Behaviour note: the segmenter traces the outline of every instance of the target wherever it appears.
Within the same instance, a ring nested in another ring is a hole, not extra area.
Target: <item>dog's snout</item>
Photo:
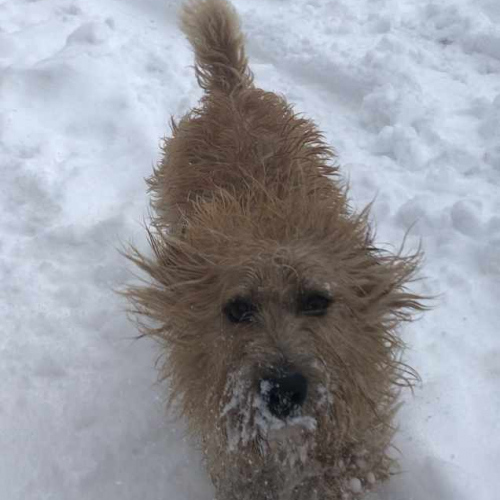
[[[266,378],[261,381],[261,392],[264,399],[271,414],[278,418],[282,419],[287,417],[296,409],[302,406],[306,399],[308,384],[307,380],[300,372],[295,372],[289,374]]]

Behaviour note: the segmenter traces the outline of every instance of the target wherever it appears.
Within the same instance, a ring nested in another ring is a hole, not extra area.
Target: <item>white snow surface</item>
[[[131,240],[144,249],[147,243],[141,221],[148,215],[145,182],[159,156],[159,138],[168,133],[168,116],[183,114],[201,96],[192,72],[192,54],[177,26],[178,0],[0,0],[0,318],[0,500],[212,500],[213,490],[200,462],[200,454],[185,439],[182,424],[164,410],[165,388],[156,384],[156,346],[148,340],[135,341],[136,329],[124,314],[125,303],[112,292],[130,278],[130,270],[116,249]],[[421,374],[422,382],[400,412],[398,440],[403,472],[371,497],[380,500],[496,500],[500,490],[500,58],[500,2],[496,0],[235,0],[248,40],[248,52],[258,85],[285,94],[298,110],[313,118],[339,154],[339,161],[352,186],[353,205],[360,208],[372,200],[379,241],[398,247],[410,226],[409,247],[415,249],[421,240],[426,256],[418,291],[437,295],[435,309],[405,329],[404,336],[411,346],[406,358]]]

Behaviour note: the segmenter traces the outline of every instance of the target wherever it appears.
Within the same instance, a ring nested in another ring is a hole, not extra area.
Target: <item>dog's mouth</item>
[[[253,406],[255,417],[255,425],[258,430],[258,434],[265,439],[268,444],[278,443],[298,444],[302,443],[317,429],[316,419],[305,414],[304,404],[307,398],[308,388],[307,379],[300,373],[296,371],[282,371],[274,376],[261,379],[258,390],[253,400]]]
[[[247,371],[238,371],[229,378],[225,393],[226,397],[220,415],[226,433],[228,450],[235,451],[254,442],[264,454],[277,449],[288,449],[290,453],[295,450],[310,448],[316,440],[316,435],[319,424],[318,416],[328,410],[330,397],[326,386],[317,382],[311,383],[296,370],[268,372],[254,381]]]

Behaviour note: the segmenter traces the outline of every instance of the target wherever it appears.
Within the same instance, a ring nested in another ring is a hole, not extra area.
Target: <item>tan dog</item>
[[[355,214],[346,202],[346,192],[331,161],[334,156],[311,121],[297,116],[281,96],[254,87],[235,11],[223,0],[189,2],[182,13],[182,27],[195,50],[197,78],[205,94],[199,106],[173,125],[173,137],[165,141],[162,161],[149,181],[155,214],[149,234],[154,257],[146,257],[133,250],[129,258],[152,277],[151,285],[128,290],[136,312],[154,320],[143,326],[145,333],[159,339],[165,351],[163,374],[170,382],[171,396],[201,444],[219,500],[324,500],[357,498],[391,473],[393,461],[388,454],[399,387],[410,385],[417,374],[399,361],[403,344],[394,332],[400,322],[411,319],[412,310],[421,310],[420,298],[404,289],[415,270],[418,258],[390,254],[374,247],[367,222],[368,210]]]

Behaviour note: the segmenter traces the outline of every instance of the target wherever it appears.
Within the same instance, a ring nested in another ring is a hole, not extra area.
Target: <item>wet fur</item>
[[[148,319],[142,323],[142,332],[160,341],[165,356],[161,375],[169,381],[171,398],[201,444],[219,500],[331,500],[357,498],[395,470],[389,451],[399,390],[415,381],[416,373],[400,361],[403,345],[396,328],[423,307],[418,296],[405,289],[418,264],[418,255],[407,257],[386,252],[375,246],[368,222],[368,208],[357,214],[348,204],[346,188],[333,161],[334,155],[312,122],[295,114],[283,97],[254,87],[252,74],[248,68],[238,21],[232,7],[223,0],[190,1],[182,11],[182,28],[195,49],[197,78],[205,94],[198,106],[172,126],[172,135],[163,144],[163,158],[149,180],[154,214],[148,233],[153,255],[147,257],[132,248],[128,257],[152,278],[147,286],[131,287],[127,292],[136,313]],[[259,401],[258,382],[268,369],[284,363],[298,368],[309,378],[310,395],[300,413],[281,423],[268,416]],[[295,305],[302,291],[323,288],[334,300],[325,318],[298,316]],[[229,300],[238,295],[250,296],[260,310],[254,322],[242,325],[229,323],[221,310]]]

